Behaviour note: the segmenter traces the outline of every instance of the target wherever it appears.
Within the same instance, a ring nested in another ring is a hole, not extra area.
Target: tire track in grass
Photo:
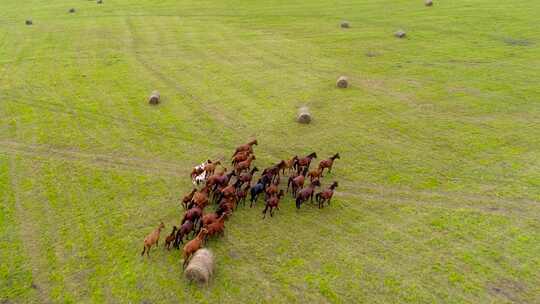
[[[59,149],[43,145],[33,145],[5,140],[0,142],[0,151],[10,154],[20,154],[37,158],[54,159],[65,161],[85,162],[106,169],[121,169],[149,173],[154,175],[161,174],[177,177],[187,178],[189,175],[189,170],[185,169],[191,167],[186,165],[180,166],[178,164],[152,159],[151,160],[131,157],[121,157],[103,154],[87,153],[73,150]]]
[[[40,303],[51,303],[49,287],[49,279],[45,275],[49,265],[40,260],[39,256],[42,251],[42,247],[36,238],[39,234],[40,230],[35,221],[29,219],[26,212],[27,210],[21,201],[19,179],[15,156],[11,156],[9,159],[9,176],[11,183],[11,188],[14,194],[15,202],[15,207],[20,229],[20,234],[25,254],[28,259],[31,269],[33,283],[32,284],[32,288],[36,290]]]
[[[232,119],[227,117],[217,109],[214,109],[213,105],[203,101],[202,99],[187,90],[178,84],[178,82],[162,72],[157,65],[150,62],[138,51],[140,43],[133,23],[129,18],[125,18],[126,24],[130,37],[130,48],[134,56],[141,66],[148,71],[157,79],[169,87],[174,89],[185,98],[184,100],[190,104],[192,111],[196,108],[200,109],[195,117],[208,117],[213,120],[213,118],[216,119],[223,124],[230,128],[234,127],[231,124]],[[199,104],[205,105],[203,110]],[[213,116],[209,116],[207,112],[210,112]]]

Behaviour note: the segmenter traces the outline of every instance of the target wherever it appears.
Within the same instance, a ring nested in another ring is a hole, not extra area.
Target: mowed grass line
[[[83,165],[47,161],[42,163],[31,178],[22,182],[32,189],[23,198],[29,205],[36,201],[56,201],[55,205],[43,204],[49,211],[40,207],[28,208],[24,215],[32,219],[41,227],[47,227],[48,243],[43,245],[51,272],[49,284],[41,287],[51,291],[54,301],[68,301],[79,298],[95,301],[110,301],[116,298],[137,301],[145,297],[170,301],[180,295],[199,295],[201,299],[259,301],[316,301],[321,296],[329,301],[351,301],[355,298],[383,302],[396,296],[403,301],[463,301],[480,300],[486,296],[484,286],[499,276],[509,276],[518,283],[534,279],[535,273],[526,263],[538,263],[538,258],[532,254],[537,248],[538,233],[529,237],[521,232],[538,229],[538,222],[533,220],[524,223],[515,218],[464,211],[448,211],[430,207],[420,207],[377,201],[335,198],[331,207],[322,211],[307,205],[298,213],[288,198],[273,218],[262,222],[260,201],[256,209],[241,208],[227,224],[226,238],[208,244],[216,253],[220,267],[210,290],[202,294],[193,286],[186,290],[180,279],[180,257],[178,252],[166,253],[160,247],[148,262],[140,258],[140,230],[151,229],[157,217],[170,224],[179,221],[177,195],[169,190],[181,187],[159,177],[99,170]],[[482,278],[460,271],[469,267],[476,268],[484,273]],[[51,173],[68,166],[71,173],[59,178]],[[534,286],[527,286],[522,297],[534,297]],[[170,291],[165,295],[152,293],[154,289]],[[219,286],[232,286],[225,294]],[[131,220],[146,218],[144,225]],[[267,286],[262,294],[258,286]],[[43,186],[33,187],[36,180]],[[144,293],[131,292],[143,288]],[[512,268],[522,264],[524,268]],[[453,284],[445,285],[448,279]]]
[[[534,25],[538,3],[505,3],[496,0],[439,2],[429,9],[420,2],[402,0],[389,3],[337,1],[331,4],[321,1],[257,2],[241,0],[226,3],[164,0],[137,2],[111,0],[99,6],[92,2],[0,3],[0,173],[2,262],[0,300],[12,302],[191,302],[216,303],[354,302],[477,303],[539,302],[540,264],[539,188],[538,94],[534,80],[539,74],[538,52],[540,36]],[[298,213],[288,197],[274,218],[261,221],[261,201],[255,209],[241,208],[227,224],[226,237],[208,243],[217,256],[218,273],[208,289],[200,289],[181,278],[180,253],[155,250],[149,260],[139,258],[142,238],[162,220],[167,223],[162,239],[180,219],[179,197],[191,190],[186,171],[207,157],[227,159],[235,146],[254,136],[260,139],[255,164],[261,168],[293,155],[317,151],[321,159],[339,151],[342,156],[334,173],[323,180],[326,187],[334,178],[342,183],[331,206],[320,211],[307,203]],[[308,104],[316,117],[309,127],[293,123],[296,106]],[[161,91],[164,102],[156,108],[146,105],[147,94],[155,88]],[[336,90],[334,80],[342,73],[351,77],[351,89]],[[391,34],[400,27],[408,31],[409,39],[397,40]],[[340,30],[339,21],[350,20],[352,29]],[[35,26],[26,27],[23,20],[32,16]],[[76,7],[77,14],[67,14],[68,7]]]

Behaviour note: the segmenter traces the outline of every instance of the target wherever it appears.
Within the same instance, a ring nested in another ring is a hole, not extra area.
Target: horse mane
[[[316,158],[317,157],[316,152],[314,152],[310,153],[307,157],[311,157],[311,158],[315,157]]]

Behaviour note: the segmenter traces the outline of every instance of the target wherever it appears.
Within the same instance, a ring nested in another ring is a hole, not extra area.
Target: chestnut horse
[[[245,152],[240,152],[233,156],[231,164],[234,166],[238,163],[242,161],[244,161],[248,158],[251,153],[250,151],[243,151]]]
[[[328,172],[331,172],[333,164],[336,159],[340,159],[340,157],[339,153],[336,153],[336,154],[329,158],[321,161],[319,164],[319,170],[321,170],[321,176],[323,176],[322,173],[326,167],[327,169],[328,167]]]
[[[235,151],[234,155],[233,156],[240,152],[249,151],[251,154],[253,151],[253,145],[258,145],[258,143],[256,139],[254,139],[246,144],[238,146]]]
[[[308,173],[308,177],[310,178],[310,182],[314,180],[315,179],[319,179],[322,175],[322,169],[318,168],[318,169],[313,170]]]
[[[285,174],[285,169],[289,169],[288,170],[289,173],[293,168],[294,165],[298,159],[298,156],[294,155],[291,159],[282,161],[284,162],[284,166],[282,168],[282,174]]]
[[[255,155],[251,154],[245,161],[240,162],[235,165],[235,171],[239,174],[245,170],[250,170],[251,165],[252,161],[256,159]]]

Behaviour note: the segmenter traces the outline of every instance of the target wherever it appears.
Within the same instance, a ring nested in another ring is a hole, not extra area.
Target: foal
[[[320,181],[318,180],[314,180],[307,188],[303,189],[299,192],[298,193],[296,199],[296,209],[300,209],[301,204],[311,198],[311,202],[313,202],[313,198],[314,192],[315,187],[320,186]]]
[[[338,186],[338,182],[334,181],[330,187],[316,194],[315,198],[318,203],[319,207],[319,208],[323,208],[326,201],[330,204],[330,201],[333,196],[334,191]]]
[[[173,226],[173,229],[171,233],[165,240],[165,248],[168,250],[170,250],[170,247],[172,243],[175,239],[175,235],[177,230],[177,227],[175,226]]]
[[[148,235],[145,237],[143,250],[141,254],[142,257],[146,251],[148,257],[149,257],[149,253],[152,246],[154,245],[158,246],[159,239],[161,230],[166,227],[165,226],[163,222],[161,222],[159,226],[153,231]]]
[[[328,168],[328,172],[331,172],[333,164],[336,159],[340,159],[340,157],[339,153],[336,153],[336,154],[329,158],[321,161],[319,164],[319,170],[321,170],[321,177],[323,172],[325,168]]]

